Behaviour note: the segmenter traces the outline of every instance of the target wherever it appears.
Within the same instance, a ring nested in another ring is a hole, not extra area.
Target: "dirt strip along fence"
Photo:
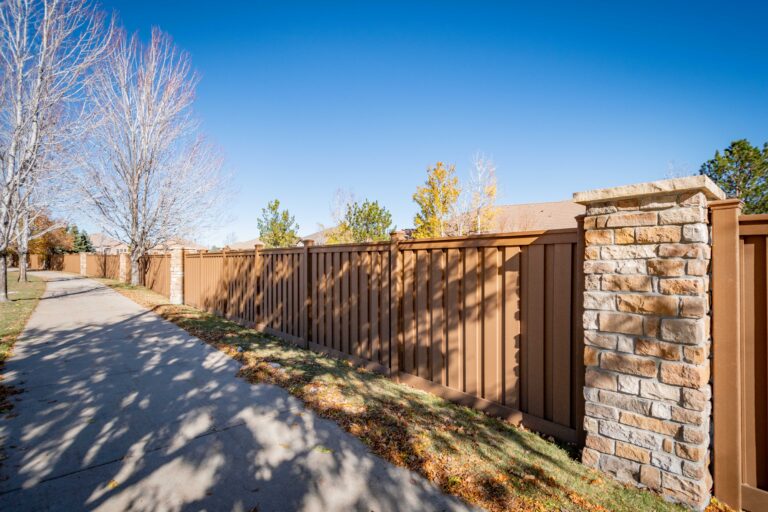
[[[583,361],[581,309],[581,246],[577,229],[542,232],[502,234],[446,239],[401,241],[368,244],[317,246],[249,251],[184,254],[184,303],[261,329],[317,351],[323,352],[392,376],[407,384],[572,442],[579,440],[583,411]]]

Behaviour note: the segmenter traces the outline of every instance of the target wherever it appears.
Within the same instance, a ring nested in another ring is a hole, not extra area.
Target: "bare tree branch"
[[[6,256],[11,244],[18,242],[25,249],[29,239],[29,227],[36,211],[42,211],[37,201],[45,195],[39,193],[41,186],[60,180],[63,172],[62,158],[73,145],[73,135],[83,131],[82,125],[86,118],[83,100],[83,86],[88,83],[90,70],[107,52],[112,26],[84,0],[6,0],[0,3],[0,301],[7,300]]]
[[[130,37],[121,32],[114,40],[114,49],[98,68],[86,89],[97,119],[85,142],[78,187],[84,198],[84,205],[106,232],[129,246],[134,284],[138,282],[138,261],[148,250],[176,238],[191,237],[199,230],[213,225],[219,219],[218,206],[226,189],[222,172],[222,159],[217,151],[198,134],[198,127],[191,113],[198,79],[192,68],[189,55],[176,49],[169,37],[158,30],[153,30],[149,44],[144,46],[136,35]]]

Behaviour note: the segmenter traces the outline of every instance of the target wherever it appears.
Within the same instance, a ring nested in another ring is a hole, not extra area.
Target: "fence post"
[[[178,305],[184,304],[184,248],[178,248],[171,251],[170,260],[170,295],[169,299],[171,304]]]
[[[261,251],[265,245],[261,244],[255,244],[254,249],[253,281],[254,297],[253,313],[254,315],[254,322],[256,329],[260,328],[262,308],[263,287],[262,268],[262,260]]]
[[[79,254],[80,260],[80,275],[82,276],[86,276],[87,274],[87,257],[88,253],[84,252],[80,252]]]
[[[311,256],[310,249],[314,244],[314,240],[305,238],[302,242],[304,248],[303,255],[301,262],[301,283],[301,295],[303,299],[301,311],[301,336],[305,343],[306,348],[309,348],[311,317],[311,293],[312,289],[311,274],[312,269],[311,264]]]
[[[740,243],[738,218],[741,212],[741,202],[737,199],[710,202],[712,229],[712,306],[713,367],[714,465],[714,480],[715,492],[718,499],[737,510],[741,510],[742,463],[741,458],[741,425],[742,415],[741,406],[740,301],[741,297],[740,282]]]
[[[704,508],[710,499],[711,481],[708,460],[711,416],[709,302],[709,267],[711,256],[707,201],[726,197],[724,192],[703,175],[573,194],[575,202],[586,205],[585,230],[584,354],[586,371],[584,427],[587,433],[581,461],[621,480],[656,489],[667,497],[698,509]]]
[[[389,280],[390,286],[390,360],[389,375],[397,378],[400,370],[399,361],[401,324],[400,319],[400,303],[403,293],[401,276],[402,270],[402,264],[399,249],[399,242],[405,239],[405,233],[401,230],[390,232],[390,276]]]
[[[119,263],[119,267],[118,278],[120,282],[125,283],[130,282],[129,272],[130,266],[129,258],[127,253],[118,253]]]
[[[228,268],[227,253],[228,251],[226,247],[222,249],[223,264],[222,267],[222,280],[224,284],[224,289],[219,294],[218,308],[220,316],[227,318],[227,308],[229,300],[229,290],[230,284]]]
[[[577,381],[573,391],[579,395],[573,397],[576,418],[583,418],[585,406],[584,388],[585,382],[584,339],[584,328],[583,324],[585,279],[584,265],[585,257],[585,233],[584,224],[585,214],[576,217],[577,227],[576,256],[575,254],[574,269],[575,273],[574,282],[575,293],[574,300],[576,306],[574,310],[574,318],[572,318],[572,329],[576,337],[573,363],[573,367],[577,374]],[[583,447],[586,436],[583,421],[577,427],[578,444]]]

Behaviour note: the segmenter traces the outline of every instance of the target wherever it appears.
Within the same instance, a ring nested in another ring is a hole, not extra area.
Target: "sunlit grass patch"
[[[18,272],[9,272],[8,279],[9,302],[0,303],[0,413],[8,412],[12,406],[8,398],[15,391],[2,385],[2,367],[4,363],[12,354],[12,350],[15,343],[39,301],[45,289],[45,282],[32,274],[28,274],[29,282],[23,283],[18,282]]]

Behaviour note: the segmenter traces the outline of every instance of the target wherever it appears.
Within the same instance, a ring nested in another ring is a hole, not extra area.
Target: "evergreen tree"
[[[261,217],[257,222],[261,240],[267,248],[295,246],[299,240],[297,233],[299,227],[294,218],[287,209],[280,211],[280,201],[276,199],[268,203],[267,207],[263,209]]]
[[[750,144],[748,140],[743,139],[735,141],[721,153],[717,150],[713,159],[707,161],[701,166],[700,173],[709,177],[715,182],[731,197],[741,198],[744,204],[743,211],[748,214],[768,213],[768,143],[765,143],[762,150]]]
[[[392,222],[390,212],[376,201],[370,201],[366,199],[363,203],[354,202],[347,205],[344,217],[340,224],[328,237],[328,243],[362,243],[388,240]]]
[[[85,230],[79,231],[76,226],[72,228],[73,238],[73,252],[93,252],[93,246],[91,241],[86,231]]]

